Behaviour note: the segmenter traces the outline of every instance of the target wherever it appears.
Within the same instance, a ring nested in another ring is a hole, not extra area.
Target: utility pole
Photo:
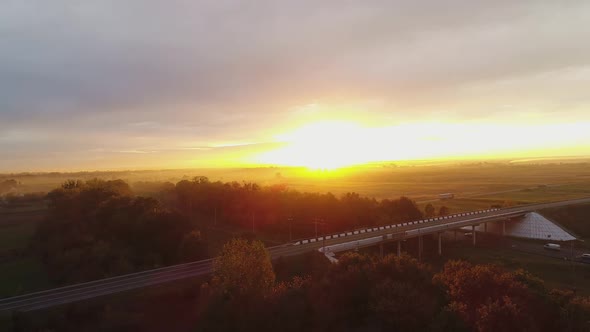
[[[323,227],[323,234],[324,232],[323,239],[323,249],[325,252],[326,228],[326,224],[323,219],[319,218],[314,218],[313,221],[314,219],[313,223],[315,224],[315,234],[316,240],[318,237],[318,225],[322,225]]]
[[[323,222],[324,220],[320,218],[314,218],[312,222],[313,223],[315,224],[315,238],[318,238],[318,225],[324,225],[325,223]]]
[[[322,223],[323,227],[323,250],[322,250],[325,255],[326,252],[325,242],[326,240],[326,224],[324,223]]]
[[[287,220],[289,223],[289,242],[293,241],[292,240],[292,224],[293,218],[289,217]]]
[[[318,231],[317,229],[318,223],[317,221],[313,222],[315,223],[315,238],[319,237],[318,236]]]
[[[575,260],[574,248],[574,244],[575,240],[572,240],[571,243],[571,259],[570,259],[572,267],[572,282],[574,290],[574,294],[577,291],[575,279],[575,263],[574,258]]]

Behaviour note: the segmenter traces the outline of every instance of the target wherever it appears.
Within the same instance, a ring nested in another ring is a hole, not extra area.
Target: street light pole
[[[322,222],[324,223],[322,223],[324,232],[323,237],[323,248],[322,250],[325,255],[326,251],[325,243],[326,239],[326,223]]]
[[[570,259],[572,266],[572,273],[573,277],[572,278],[573,282],[572,282],[574,290],[574,292],[575,294],[577,290],[576,288],[575,269],[575,263],[574,258],[575,260],[574,248],[574,244],[575,240],[572,240],[571,243],[571,259]]]
[[[318,224],[323,226],[323,249],[321,250],[325,251],[326,230],[326,224],[323,219],[319,218],[314,218],[313,221],[314,219],[313,223],[315,224],[315,237],[317,240],[318,236]]]
[[[318,236],[318,232],[317,228],[318,224],[318,219],[316,218],[314,222],[315,226],[315,238],[319,237]]]

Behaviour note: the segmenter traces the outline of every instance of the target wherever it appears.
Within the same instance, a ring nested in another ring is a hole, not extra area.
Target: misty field
[[[172,184],[184,179],[191,179],[197,176],[206,176],[212,181],[232,182],[255,182],[263,186],[283,185],[292,190],[315,192],[331,192],[337,196],[350,192],[354,192],[379,199],[406,196],[416,201],[422,211],[427,204],[432,204],[437,209],[444,205],[448,207],[451,213],[489,208],[493,205],[507,205],[562,200],[590,196],[590,168],[588,163],[540,164],[513,164],[505,162],[487,163],[486,162],[455,164],[376,165],[332,171],[312,171],[300,168],[203,169],[195,170],[130,171],[28,174],[10,174],[0,175],[0,180],[15,179],[20,182],[16,194],[47,192],[59,186],[68,179],[122,179],[129,183],[136,194],[152,196],[167,182]],[[29,245],[37,224],[44,216],[45,207],[37,202],[29,205],[22,204],[16,207],[9,204],[0,205],[0,253],[11,257],[15,251],[22,252],[22,256],[0,262],[0,270],[11,270],[10,274],[4,274],[0,284],[23,285],[1,290],[2,295],[14,294],[22,289],[31,290],[46,286],[46,277],[34,271],[40,271],[39,262],[30,258]],[[203,229],[203,236],[210,244],[210,253],[216,253],[224,242],[244,229]],[[585,224],[585,214],[581,212],[569,219],[561,213],[554,216],[556,221],[566,218],[567,227],[575,231],[585,230],[586,226],[575,226]],[[456,198],[444,200],[438,199],[438,194],[452,192]],[[274,244],[274,238],[268,238],[269,244]]]
[[[255,182],[261,185],[270,185],[283,184],[294,190],[314,192],[331,192],[338,195],[348,192],[354,192],[376,198],[396,198],[400,196],[407,196],[417,201],[434,200],[441,193],[451,192],[459,199],[469,198],[493,202],[509,200],[525,202],[533,202],[566,199],[590,195],[590,164],[586,162],[575,163],[533,164],[498,162],[448,163],[436,164],[382,164],[327,171],[288,167],[268,167],[237,169],[203,169],[139,171],[87,172],[70,173],[10,174],[0,175],[0,179],[15,179],[20,182],[19,193],[46,192],[59,186],[68,179],[86,180],[96,178],[108,180],[121,179],[131,184],[140,195],[146,184],[167,182],[174,183],[184,179],[191,179],[197,176],[206,176],[212,181],[232,182],[237,181]]]

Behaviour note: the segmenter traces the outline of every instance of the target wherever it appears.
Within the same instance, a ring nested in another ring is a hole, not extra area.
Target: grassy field
[[[438,257],[435,239],[425,238],[423,260],[432,266],[435,271],[440,271],[448,260],[458,259],[468,261],[474,264],[495,264],[510,270],[524,269],[545,281],[546,286],[550,288],[569,289],[575,288],[580,294],[590,296],[590,264],[575,263],[539,254],[520,251],[506,247],[495,237],[480,237],[478,246],[472,247],[470,240],[460,239],[456,242],[450,238],[443,241],[443,255]],[[409,253],[412,257],[417,257],[417,239],[410,239],[402,245],[403,251]],[[391,243],[385,246],[385,254],[396,254],[396,243]],[[373,255],[379,255],[379,250],[376,246],[362,249],[363,252]],[[534,242],[542,247],[543,241],[530,240],[527,242]],[[527,240],[518,240],[525,242]]]
[[[272,167],[241,169],[212,169],[65,173],[21,174],[0,175],[0,179],[16,178],[21,184],[18,189],[20,193],[47,191],[57,187],[67,179],[88,179],[95,178],[127,180],[131,185],[141,181],[165,181],[174,182],[200,175],[208,176],[212,181],[253,181],[262,185],[285,184],[291,189],[316,192],[331,192],[337,195],[353,191],[367,196],[379,198],[397,198],[402,195],[415,199],[422,210],[429,203],[433,204],[437,210],[442,204],[450,208],[451,213],[484,209],[494,205],[542,202],[590,196],[590,168],[588,162],[540,164],[513,163],[506,161],[502,162],[422,163],[384,164],[330,171],[311,171],[300,168],[282,168]],[[27,206],[16,209],[0,208],[0,258],[14,251],[26,251],[37,223],[42,218],[44,206]],[[17,259],[0,260],[0,284],[3,288],[1,295],[26,290],[38,289],[48,284],[35,261],[26,255]],[[547,212],[548,216],[584,238],[590,243],[590,209],[578,210],[567,208]],[[209,248],[212,253],[217,252],[222,242],[240,231],[236,230],[204,230],[203,234],[208,242],[215,244]],[[456,198],[448,200],[438,200],[438,194],[453,192]],[[27,279],[30,274],[35,274],[31,279]],[[528,260],[523,257],[523,265]],[[532,269],[538,268],[530,263]]]
[[[572,232],[582,240],[585,241],[581,244],[587,248],[590,248],[590,204],[571,206],[560,208],[548,209],[541,211],[543,215],[557,222],[568,230]]]
[[[569,289],[576,288],[579,293],[590,297],[590,265],[569,262],[547,257],[501,248],[472,247],[467,250],[463,247],[453,246],[449,246],[445,252],[445,259],[461,259],[469,261],[473,263],[493,264],[497,264],[511,270],[522,269],[526,270],[544,280],[547,286],[552,288]],[[436,259],[433,263],[442,268],[442,262]]]
[[[460,238],[458,242],[447,239],[443,244],[443,255],[439,257],[436,251],[436,241],[431,238],[426,238],[424,244],[424,252],[423,261],[432,266],[435,272],[440,271],[448,260],[464,260],[476,264],[496,264],[508,270],[523,269],[544,280],[546,286],[550,288],[569,289],[574,289],[581,294],[590,296],[590,264],[575,263],[537,254],[529,253],[504,247],[494,238],[480,238],[477,246],[473,247],[470,242]],[[411,239],[403,243],[402,248],[403,252],[409,253],[412,257],[417,257],[417,239]],[[361,249],[360,251],[371,255],[380,255],[379,248],[375,246]],[[390,243],[385,246],[385,254],[396,254],[396,243]],[[542,242],[535,241],[541,246]]]
[[[491,200],[507,200],[519,203],[531,203],[564,200],[590,196],[590,182],[579,182],[581,183],[559,185],[542,187],[528,188],[516,191],[501,193],[496,193],[478,196],[479,198],[483,198]]]
[[[481,198],[499,200],[505,200],[508,191],[512,191],[510,199],[523,200],[553,199],[568,195],[572,197],[579,195],[588,195],[590,188],[590,166],[585,160],[577,163],[535,164],[513,163],[509,161],[495,162],[462,162],[383,164],[341,169],[333,171],[311,171],[303,168],[269,167],[238,169],[203,169],[140,171],[20,174],[0,175],[0,180],[14,178],[20,182],[19,192],[33,192],[48,191],[60,185],[67,179],[80,179],[85,180],[93,178],[112,179],[122,179],[132,184],[142,181],[160,182],[167,181],[172,183],[202,175],[214,181],[247,181],[256,182],[262,185],[285,184],[290,188],[303,191],[324,192],[331,192],[337,195],[352,191],[378,198],[396,198],[402,195],[408,196],[416,200],[436,199],[438,193],[453,192],[460,198]]]

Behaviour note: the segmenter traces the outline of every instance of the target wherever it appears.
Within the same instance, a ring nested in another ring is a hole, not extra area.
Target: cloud
[[[590,4],[584,1],[443,1],[233,1],[143,0],[79,2],[71,1],[8,0],[0,14],[0,131],[12,133],[9,139],[0,137],[0,152],[35,153],[43,149],[83,156],[83,151],[105,147],[112,150],[149,151],[162,147],[173,149],[185,142],[198,146],[236,142],[265,142],[274,134],[273,129],[322,116],[337,116],[339,112],[297,107],[314,103],[335,109],[355,105],[358,109],[339,113],[374,118],[377,123],[428,120],[505,120],[507,114],[533,114],[542,119],[562,117],[589,119],[590,97],[580,87],[589,81],[590,31],[587,26]],[[511,110],[498,106],[512,104]]]

